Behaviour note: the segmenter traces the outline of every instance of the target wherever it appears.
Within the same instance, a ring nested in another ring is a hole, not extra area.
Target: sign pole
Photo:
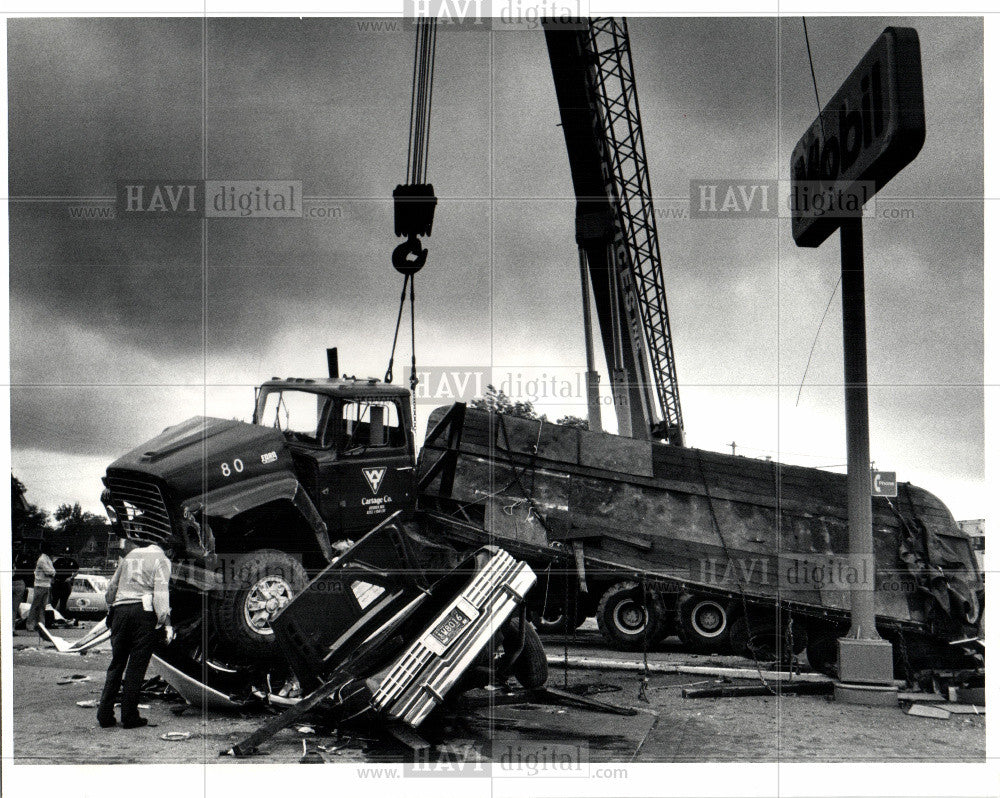
[[[791,157],[792,198],[792,236],[799,247],[818,247],[839,227],[841,246],[846,436],[848,460],[848,568],[840,588],[850,594],[851,626],[848,635],[838,641],[839,682],[834,686],[835,699],[856,703],[890,705],[896,703],[891,642],[881,639],[875,625],[875,579],[872,510],[872,495],[893,495],[896,475],[888,473],[873,475],[870,464],[862,209],[869,200],[920,153],[926,133],[919,38],[913,27],[887,26],[796,144]]]
[[[874,551],[872,528],[872,475],[870,461],[864,259],[862,218],[858,215],[844,219],[840,227],[846,432],[848,471],[849,566],[856,580],[850,587],[851,628],[847,636],[838,641],[839,683],[834,691],[838,699],[866,703],[891,703],[896,701],[894,689],[885,689],[893,684],[892,644],[882,639],[875,626]]]
[[[861,218],[852,217],[843,221],[840,228],[841,256],[845,398],[848,482],[849,555],[852,572],[861,575],[857,585],[864,588],[851,590],[851,614],[852,624],[849,639],[880,639],[875,627],[874,597],[872,581],[873,554],[868,396],[864,260]]]

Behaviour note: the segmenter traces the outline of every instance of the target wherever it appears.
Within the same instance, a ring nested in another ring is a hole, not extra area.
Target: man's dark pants
[[[68,603],[72,590],[71,583],[65,580],[53,579],[50,595],[50,600],[54,609],[65,617],[68,615]]]
[[[156,625],[156,613],[142,610],[141,603],[114,606],[110,625],[111,635],[112,655],[97,715],[99,721],[107,723],[114,720],[114,703],[120,688],[122,692],[121,719],[123,724],[139,718],[138,707],[139,693],[152,652],[159,635]]]

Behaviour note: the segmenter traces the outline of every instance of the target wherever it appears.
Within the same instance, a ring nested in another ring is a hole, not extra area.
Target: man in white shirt
[[[41,551],[36,563],[34,574],[34,591],[33,598],[26,621],[26,628],[30,631],[35,631],[39,623],[43,623],[45,607],[48,602],[52,579],[56,573],[51,557],[51,547],[49,543],[43,541],[41,545]]]
[[[169,559],[160,542],[150,542],[130,550],[118,567],[105,594],[109,610],[107,623],[111,632],[112,655],[97,715],[100,726],[106,728],[115,726],[114,707],[115,700],[121,688],[121,720],[123,728],[136,728],[147,725],[147,719],[140,717],[138,710],[139,693],[154,646],[165,630],[168,643],[173,635],[170,625],[169,583],[171,568]]]

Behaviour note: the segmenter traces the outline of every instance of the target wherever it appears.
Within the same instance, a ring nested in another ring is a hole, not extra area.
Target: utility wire
[[[816,332],[809,354],[797,395],[795,406],[798,406],[813,354],[824,322],[842,279],[838,278],[831,294]],[[818,115],[822,131],[825,139],[825,130],[823,126],[822,110],[818,93],[818,88],[809,38],[807,25],[805,16],[802,16],[802,23],[804,35]]]
[[[841,282],[841,278],[839,276],[831,294],[816,332],[809,354],[797,395],[795,406],[798,406],[804,384],[815,348],[824,322],[830,308],[836,295],[837,290]]]
[[[816,78],[806,22],[806,19],[803,15],[802,22],[804,34],[811,74],[818,114],[822,125],[822,109],[820,103]]]

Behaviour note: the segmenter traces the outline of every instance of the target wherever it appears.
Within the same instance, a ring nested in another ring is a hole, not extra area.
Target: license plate
[[[442,650],[446,650],[464,628],[471,624],[472,618],[459,607],[453,607],[445,618],[432,630],[431,635],[438,643]]]

